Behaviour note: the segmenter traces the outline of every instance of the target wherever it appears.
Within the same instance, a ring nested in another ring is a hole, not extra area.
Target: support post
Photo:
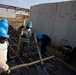
[[[19,40],[17,50],[16,56],[18,56],[20,46],[21,42],[21,36],[23,29],[24,28],[22,28],[19,38]],[[25,25],[25,19],[24,21],[24,27]]]
[[[40,49],[37,42],[37,39],[34,33],[34,37],[37,48],[40,60],[42,65],[43,65],[43,62],[41,54]]]

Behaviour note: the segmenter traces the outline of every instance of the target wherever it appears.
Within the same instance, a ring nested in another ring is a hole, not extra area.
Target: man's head
[[[7,33],[5,29],[1,27],[0,28],[0,43],[4,43],[6,40],[7,39],[10,37]]]
[[[32,28],[32,23],[33,22],[29,21],[28,20],[26,28]]]
[[[37,36],[38,39],[42,39],[42,34],[40,32]]]

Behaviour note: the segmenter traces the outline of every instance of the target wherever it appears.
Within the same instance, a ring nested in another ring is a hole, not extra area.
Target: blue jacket
[[[51,42],[51,41],[50,37],[44,34],[42,34],[42,39],[38,39],[38,43],[40,41],[42,41],[42,44],[50,44]]]

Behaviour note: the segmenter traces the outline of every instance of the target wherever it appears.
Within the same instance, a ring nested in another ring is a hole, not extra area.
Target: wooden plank
[[[37,48],[40,59],[42,66],[43,64],[43,62],[41,54],[40,49],[38,45],[37,40],[35,35],[34,33],[34,37]]]
[[[21,42],[21,36],[23,29],[22,29],[20,34],[19,39],[17,50],[16,56],[18,56],[20,46]],[[24,21],[24,27],[25,25],[25,19]]]
[[[41,60],[38,60],[30,63],[22,64],[16,66],[10,67],[10,70],[14,70],[22,67],[30,66],[34,64],[39,63]],[[50,60],[48,59],[54,58],[54,56],[50,56],[48,57],[47,57],[43,59],[42,60],[43,61]]]

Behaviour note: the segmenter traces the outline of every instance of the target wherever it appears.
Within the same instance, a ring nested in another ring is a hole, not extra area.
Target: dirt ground
[[[65,56],[60,50],[50,46],[51,45],[47,46],[47,51],[48,49],[47,53],[51,54],[49,55],[54,55],[65,63],[69,65],[75,69],[76,69],[76,58],[73,59],[67,58]]]
[[[62,61],[67,64],[71,67],[75,69],[76,69],[76,58],[72,59],[66,58],[65,55],[60,51],[63,49],[57,48],[53,47],[55,46],[48,45],[47,48],[47,52],[48,54],[56,56],[58,58]],[[35,43],[35,42],[33,38],[32,37],[31,41],[34,45]],[[41,41],[39,44],[40,47],[41,43]]]
[[[44,62],[44,67],[41,66],[41,63],[36,64],[31,66],[25,67],[20,68],[15,70],[12,70],[10,75],[76,75],[76,70],[73,69],[76,69],[76,64],[75,59],[71,59],[73,60],[65,58],[61,51],[63,49],[59,50],[59,48],[57,48],[51,45],[48,45],[47,48],[47,53],[45,53],[49,56],[50,55],[51,56],[52,55],[56,56],[51,60],[51,59],[47,61]],[[28,57],[26,52],[24,52],[24,56],[20,56],[16,58],[15,59],[14,57],[12,62],[8,62],[8,63],[10,67],[15,66],[26,63],[29,63],[34,61],[39,60],[38,54],[33,54],[31,58]],[[9,49],[10,52],[9,52],[11,56],[12,57],[16,55],[15,53],[16,53],[17,48],[19,40],[19,35],[18,34],[20,33],[12,32],[14,33],[10,34],[11,38],[9,40],[10,44]],[[36,44],[34,38],[35,37],[32,37],[30,42],[35,46],[36,46]],[[67,65],[63,63],[63,61],[73,67],[71,67],[71,68]],[[30,46],[30,50],[33,52],[31,53],[35,52]],[[41,43],[41,42],[39,42],[38,44],[40,47]],[[43,58],[44,58],[43,54],[42,57]],[[37,53],[37,50],[36,51]],[[22,74],[23,73],[25,74]]]

